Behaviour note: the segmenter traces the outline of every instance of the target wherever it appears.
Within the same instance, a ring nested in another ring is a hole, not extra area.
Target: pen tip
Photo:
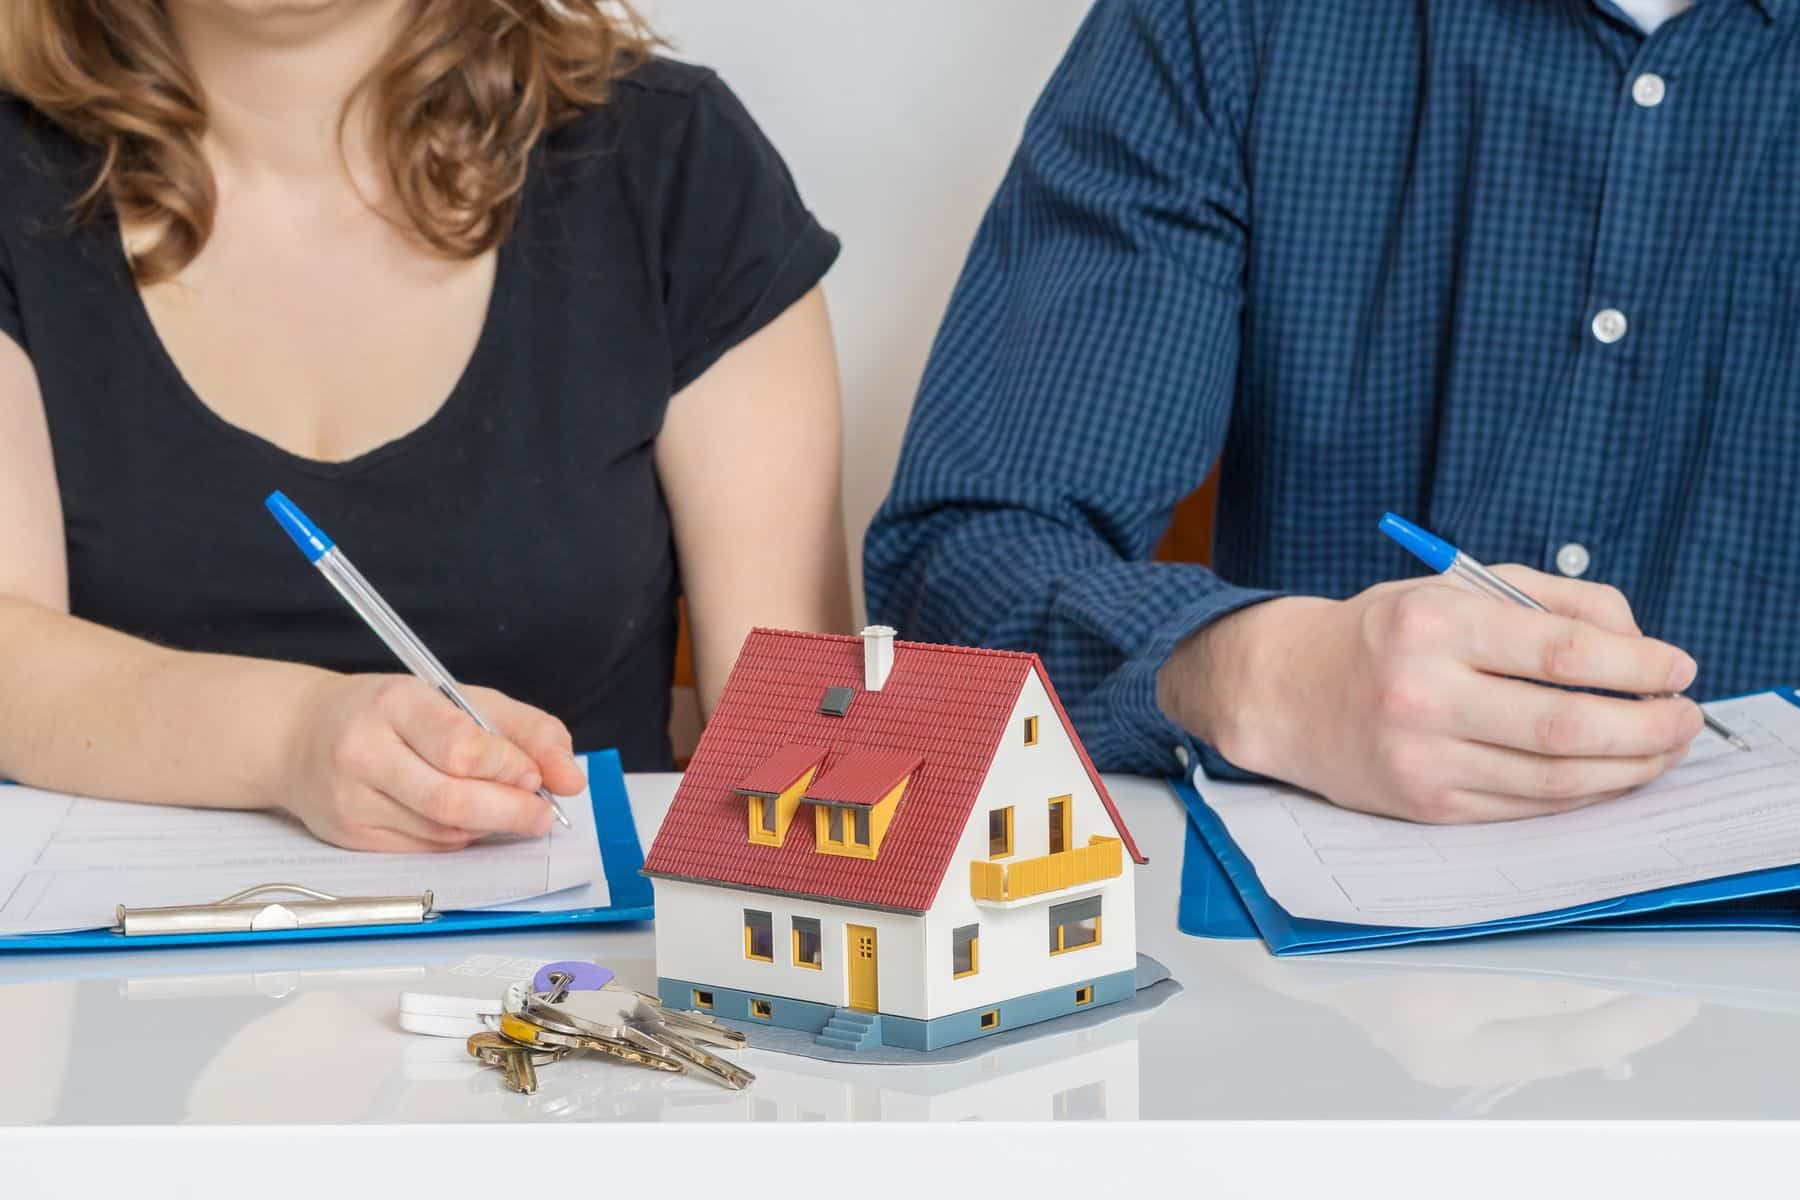
[[[1751,745],[1740,735],[1733,734],[1728,740],[1730,744],[1738,750],[1747,752],[1752,749]]]

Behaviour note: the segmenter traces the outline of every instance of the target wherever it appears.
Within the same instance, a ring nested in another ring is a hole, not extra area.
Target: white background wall
[[[1089,0],[642,0],[641,9],[676,46],[676,56],[713,66],[742,98],[787,160],[809,205],[844,242],[844,253],[827,282],[842,364],[846,412],[846,509],[859,606],[862,531],[886,491],[928,348],[982,212],[1005,170],[1029,109],[1089,6]]]

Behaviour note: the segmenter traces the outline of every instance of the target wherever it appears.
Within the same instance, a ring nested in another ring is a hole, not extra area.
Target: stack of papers
[[[1740,752],[1704,733],[1685,763],[1656,782],[1621,798],[1567,813],[1515,821],[1463,826],[1430,826],[1340,810],[1311,795],[1277,785],[1219,783],[1198,776],[1183,790],[1193,826],[1182,904],[1182,923],[1187,932],[1229,936],[1248,920],[1276,953],[1309,953],[1582,922],[1749,927],[1800,926],[1800,897],[1768,899],[1800,888],[1800,696],[1786,689],[1706,706],[1751,742],[1751,752]]]
[[[118,904],[141,908],[209,903],[245,889],[276,883],[296,884],[345,897],[402,896],[432,892],[438,912],[468,911],[558,913],[607,908],[612,900],[596,827],[593,787],[563,804],[572,825],[541,838],[493,838],[452,854],[357,853],[321,843],[294,819],[282,814],[137,805],[8,786],[0,792],[0,939],[112,927]],[[600,771],[620,832],[636,846],[615,756],[608,754]]]

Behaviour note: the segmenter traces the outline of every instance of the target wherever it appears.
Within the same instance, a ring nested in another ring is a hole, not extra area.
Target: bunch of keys
[[[740,1048],[745,1035],[724,1027],[703,1014],[678,1012],[664,1008],[655,998],[620,986],[609,978],[596,986],[556,963],[529,986],[520,983],[509,987],[500,1021],[499,1037],[521,1049],[541,1051],[590,1051],[654,1070],[676,1073],[697,1072],[737,1091],[754,1080],[754,1075],[710,1052],[703,1044],[725,1048]],[[515,1068],[508,1076],[509,1087],[525,1074]]]

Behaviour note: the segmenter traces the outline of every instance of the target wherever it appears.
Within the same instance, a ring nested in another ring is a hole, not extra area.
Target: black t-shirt
[[[0,97],[0,331],[25,348],[41,384],[64,513],[73,613],[171,647],[310,663],[347,673],[403,669],[290,544],[262,507],[265,495],[281,488],[314,518],[461,680],[497,688],[563,718],[582,750],[616,746],[631,770],[669,767],[667,728],[679,583],[667,512],[652,452],[670,397],[815,286],[835,259],[839,243],[810,216],[779,156],[732,93],[706,69],[656,60],[619,82],[608,105],[549,135],[536,151],[515,230],[501,247],[490,309],[471,362],[442,409],[417,430],[345,464],[303,460],[219,418],[191,391],[160,341],[128,272],[114,220],[72,229],[68,205],[91,178],[92,158],[24,105]]]

